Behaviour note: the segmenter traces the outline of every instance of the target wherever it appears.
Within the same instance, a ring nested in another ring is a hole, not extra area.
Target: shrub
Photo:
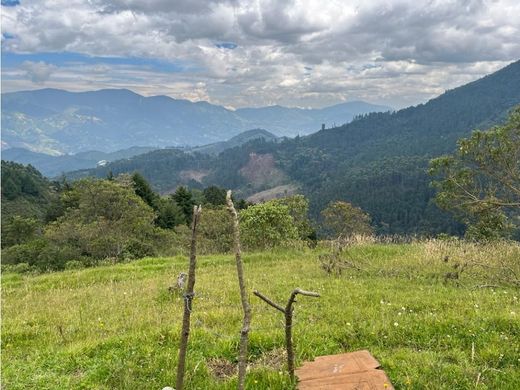
[[[262,249],[275,247],[296,239],[298,239],[298,231],[290,214],[287,206],[270,202],[254,205],[240,212],[241,227],[241,237],[244,244],[251,249]]]

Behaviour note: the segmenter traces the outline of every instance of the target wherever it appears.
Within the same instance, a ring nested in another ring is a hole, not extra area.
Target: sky
[[[161,95],[198,101],[202,100],[232,108],[276,105],[318,108],[346,101],[359,100],[400,108],[421,103],[444,92],[493,72],[520,58],[520,0],[279,0],[1,0],[2,62],[2,92],[52,87],[78,92],[106,88],[127,88],[146,96]]]

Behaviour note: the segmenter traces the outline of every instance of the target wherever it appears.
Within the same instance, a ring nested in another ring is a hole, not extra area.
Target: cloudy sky
[[[520,0],[279,0],[1,0],[2,8],[2,92],[50,87],[77,91],[107,88],[128,88],[144,95],[164,94],[176,98],[208,101],[230,107],[280,105],[306,107],[320,107],[340,102],[359,99],[400,108],[425,101],[443,92],[492,72],[520,58]]]

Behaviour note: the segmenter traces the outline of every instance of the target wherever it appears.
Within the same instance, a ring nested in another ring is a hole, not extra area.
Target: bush
[[[35,269],[32,267],[27,263],[19,263],[17,264],[8,264],[2,265],[2,272],[5,273],[11,273],[24,274],[32,272]]]
[[[85,266],[83,263],[83,262],[76,260],[73,260],[66,262],[65,267],[66,270],[76,270],[84,268]]]
[[[241,230],[241,238],[246,247],[250,249],[264,249],[279,246],[289,241],[298,239],[298,231],[290,214],[287,206],[270,202],[254,205],[240,212]]]
[[[24,244],[15,245],[5,249],[2,252],[2,260],[4,264],[9,264],[14,265],[24,263],[40,271],[53,271],[65,269],[65,264],[71,260],[77,260],[81,258],[79,251],[71,246],[57,246],[43,239],[37,239]]]

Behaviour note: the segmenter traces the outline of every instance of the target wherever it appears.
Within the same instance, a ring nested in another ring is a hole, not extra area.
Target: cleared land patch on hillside
[[[498,268],[469,268],[456,280],[446,277],[456,264],[471,258],[480,261],[490,255],[488,265],[517,267],[520,249],[516,244],[504,244],[494,247],[461,246],[454,248],[437,243],[409,244],[362,244],[349,248],[348,257],[360,269],[346,268],[339,277],[328,275],[320,268],[318,256],[328,252],[327,248],[312,250],[282,250],[244,255],[247,284],[251,290],[258,289],[276,301],[283,302],[294,287],[320,292],[320,299],[301,300],[295,305],[294,332],[297,366],[318,356],[368,349],[380,363],[396,388],[465,389],[520,389],[520,348],[517,342],[520,335],[520,294],[518,288],[501,282],[502,274]],[[182,296],[167,292],[180,272],[187,269],[186,257],[144,259],[130,263],[34,276],[7,274],[2,275],[2,385],[7,389],[39,388],[155,389],[174,384],[182,308]],[[232,255],[200,256],[187,361],[186,388],[236,389],[233,366],[236,362],[241,315],[234,260]],[[291,387],[281,359],[276,356],[283,354],[284,332],[279,314],[251,294],[253,316],[250,345],[250,369],[247,380],[248,389],[286,389]]]

